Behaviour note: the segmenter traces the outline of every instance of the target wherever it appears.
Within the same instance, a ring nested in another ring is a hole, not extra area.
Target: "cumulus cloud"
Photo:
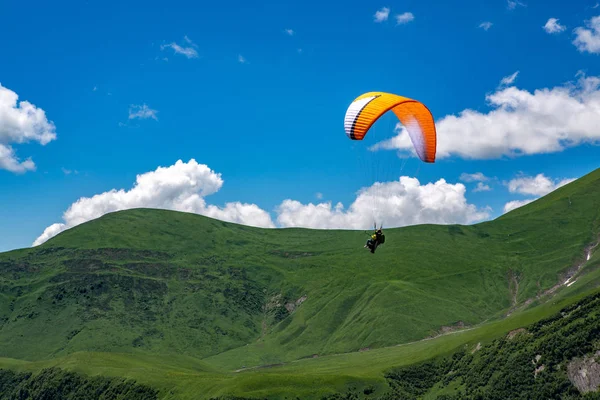
[[[554,180],[541,173],[534,177],[530,176],[520,176],[509,181],[507,185],[510,193],[517,193],[521,194],[543,196],[575,180],[575,178],[564,179],[560,180]]]
[[[545,25],[544,24],[543,28],[546,32],[550,34],[559,33],[565,30],[566,28],[567,27],[558,23],[558,19],[554,18],[549,18]]]
[[[509,202],[505,204],[503,211],[506,213],[523,206],[532,202],[536,200],[537,199],[529,199],[525,200],[514,200]]]
[[[294,31],[293,29],[285,29],[284,32],[290,36],[293,36],[295,32]]]
[[[129,119],[147,119],[151,118],[155,120],[159,120],[156,115],[158,111],[150,108],[145,104],[141,105],[131,105],[129,111]]]
[[[409,12],[404,12],[403,14],[399,14],[395,16],[396,20],[396,24],[399,25],[405,24],[414,20],[415,17],[414,17],[413,13]]]
[[[438,136],[437,155],[439,159],[454,156],[470,159],[487,159],[559,152],[567,148],[585,143],[600,144],[600,77],[588,77],[579,72],[576,82],[548,89],[540,89],[530,92],[513,86],[500,88],[486,97],[492,110],[486,113],[467,109],[456,115],[445,116],[436,122]],[[415,155],[412,142],[405,128],[400,124],[396,125],[397,136],[372,146],[370,150],[387,149],[395,149]]]
[[[471,173],[473,174],[466,173],[462,173],[459,178],[461,181],[466,182],[481,182],[489,180],[490,179],[483,174],[484,173],[478,172],[476,173]]]
[[[386,226],[403,226],[427,223],[446,224],[461,223],[466,224],[480,221],[489,217],[489,209],[479,209],[474,205],[468,203],[465,197],[466,189],[462,183],[450,184],[443,179],[423,185],[415,178],[403,176],[396,182],[376,183],[370,187],[362,189],[347,210],[342,203],[333,204],[329,202],[304,204],[290,199],[283,201],[277,210],[277,222],[284,227],[301,227],[337,229],[365,229],[371,227],[374,220],[383,221]]]
[[[581,27],[577,27],[574,31],[576,37],[573,42],[573,43],[580,52],[587,52],[595,54],[600,54],[600,16],[597,16],[586,22],[587,28]]]
[[[33,244],[38,245],[65,230],[108,213],[121,210],[144,207],[196,213],[223,220],[247,225],[263,227],[275,227],[269,214],[254,204],[244,204],[239,202],[227,203],[223,208],[207,204],[204,198],[218,191],[223,186],[223,180],[220,175],[211,170],[208,166],[198,163],[193,159],[186,163],[179,160],[174,165],[167,167],[160,167],[153,171],[138,175],[132,188],[128,190],[120,189],[115,189],[90,197],[81,198],[71,205],[63,215],[63,222],[54,224],[46,228]]]
[[[538,197],[522,200],[514,200],[505,204],[504,209],[505,213],[530,203],[577,179],[575,178],[570,178],[559,180],[550,178],[541,173],[535,176],[528,176],[522,175],[511,180],[506,184],[510,193],[514,193],[537,196]]]
[[[388,20],[390,10],[388,7],[384,7],[374,13],[374,20],[377,24],[378,23]]]
[[[198,58],[198,54],[196,49],[198,46],[194,43],[192,41],[187,35],[183,38],[187,45],[180,45],[174,42],[167,44],[161,46],[161,50],[166,50],[164,49],[170,48],[176,53],[174,54],[179,54],[183,55],[189,59],[194,58]]]
[[[417,178],[402,176],[396,181],[375,184],[360,190],[354,202],[346,210],[342,203],[325,202],[304,204],[296,200],[285,199],[276,209],[278,227],[293,227],[355,229],[371,228],[374,218],[384,222],[385,226],[392,227],[427,223],[446,224],[460,223],[469,224],[489,218],[490,208],[478,208],[465,199],[466,189],[462,183],[451,184],[442,179],[434,183],[421,184]],[[70,205],[63,215],[63,221],[48,226],[34,242],[34,246],[41,244],[63,231],[111,212],[134,208],[156,208],[195,213],[230,222],[259,227],[272,228],[276,227],[269,213],[256,205],[237,202],[230,202],[221,207],[207,203],[205,198],[220,190],[224,182],[221,175],[193,159],[186,163],[179,160],[173,165],[157,169],[137,176],[135,184],[129,189],[115,189],[89,197],[83,197]],[[317,198],[322,200],[322,194],[316,193]]]
[[[0,169],[8,170],[8,171],[16,173],[24,173],[28,171],[36,170],[35,163],[29,158],[23,161],[22,161],[16,156],[14,151],[11,147],[0,144]]]
[[[493,24],[492,22],[487,21],[480,23],[479,27],[485,30],[486,31],[490,29]]]
[[[45,111],[38,107],[27,101],[18,101],[18,95],[13,91],[5,87],[0,84],[0,169],[4,169],[15,173],[23,173],[27,171],[35,170],[35,163],[29,158],[23,161],[17,157],[14,150],[10,145],[15,144],[29,143],[33,141],[45,145],[51,141],[56,139],[56,129],[54,124],[47,119]]]

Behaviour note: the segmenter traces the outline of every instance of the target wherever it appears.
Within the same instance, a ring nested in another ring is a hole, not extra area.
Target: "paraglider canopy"
[[[405,97],[383,92],[367,92],[356,98],[347,109],[344,122],[345,130],[348,137],[353,140],[362,140],[375,122],[385,113],[391,109],[408,132],[416,152],[421,160],[428,163],[435,162],[437,138],[435,124],[432,114],[425,105],[418,101]]]
[[[356,97],[347,108],[344,121],[345,134],[354,142],[351,147],[355,149],[360,166],[360,173],[364,174],[363,182],[369,181],[370,186],[361,192],[363,203],[371,205],[375,227],[383,222],[384,215],[393,214],[397,211],[388,209],[394,206],[394,201],[389,201],[389,185],[385,183],[397,179],[398,175],[404,168],[407,158],[403,158],[402,166],[398,169],[394,162],[382,155],[374,153],[379,148],[396,148],[390,140],[382,141],[375,123],[388,117],[383,115],[391,110],[393,115],[389,114],[390,120],[394,120],[395,125],[399,119],[409,137],[415,152],[420,160],[415,177],[417,176],[422,163],[436,163],[437,137],[435,122],[432,114],[426,106],[419,101],[406,97],[384,92],[372,91]],[[370,142],[378,142],[365,153],[364,146]],[[377,244],[382,244],[385,240],[382,234],[381,241],[377,240]]]

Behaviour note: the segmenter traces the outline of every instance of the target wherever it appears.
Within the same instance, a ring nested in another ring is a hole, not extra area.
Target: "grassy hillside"
[[[18,373],[8,370],[0,370],[0,399],[51,399],[74,400],[115,400],[119,399],[140,400],[153,400],[157,398],[157,391],[147,386],[138,384],[134,382],[121,379],[101,377],[86,377],[72,372],[68,372],[57,368],[48,368],[36,374],[28,372]]]
[[[396,366],[403,356],[384,347],[415,341],[459,328],[481,328],[423,343],[442,343],[446,352],[470,338],[493,336],[497,330],[526,318],[537,318],[543,307],[527,313],[522,310],[544,303],[549,292],[566,298],[597,286],[594,257],[584,267],[589,247],[597,243],[600,225],[600,169],[540,199],[490,222],[469,226],[424,225],[386,230],[386,243],[373,255],[362,247],[368,236],[363,232],[337,230],[259,229],[227,223],[192,214],[158,210],[139,209],[113,213],[68,230],[39,247],[0,254],[0,357],[33,363],[5,362],[14,366],[53,366],[58,359],[79,369],[94,366],[92,373],[105,370],[92,360],[108,358],[106,372],[114,371],[115,360],[105,354],[130,354],[135,365],[158,365],[160,370],[174,368],[173,382],[182,374],[211,393],[219,394],[214,382],[224,380],[219,388],[236,387],[245,379],[230,375],[232,370],[308,358],[293,365],[315,360],[333,360],[331,378],[324,378],[323,386],[340,388],[354,383],[359,375],[384,385],[380,368]],[[361,359],[348,358],[349,371],[340,370],[341,356],[323,357],[332,354],[360,351]],[[365,367],[376,354],[390,358],[373,369]],[[295,376],[287,363],[280,371],[304,382],[305,370]],[[424,357],[442,350],[436,346],[418,355]],[[163,387],[180,385],[163,381]],[[307,390],[314,390],[314,383],[307,384]],[[570,277],[571,286],[562,285]],[[257,378],[247,381],[251,387]]]
[[[389,374],[400,367],[415,364],[418,369],[421,363],[432,358],[451,356],[455,352],[464,349],[472,350],[478,347],[494,345],[494,341],[505,336],[510,332],[549,317],[559,315],[560,310],[573,304],[591,293],[597,294],[598,290],[584,287],[577,289],[571,287],[564,293],[559,294],[553,301],[499,321],[484,324],[476,329],[462,331],[414,343],[363,352],[357,352],[305,359],[267,368],[251,369],[238,372],[217,370],[200,361],[180,356],[151,356],[136,354],[82,352],[55,359],[32,362],[0,358],[0,367],[39,374],[49,367],[57,366],[89,376],[99,374],[111,377],[132,378],[141,383],[159,389],[159,399],[208,399],[232,395],[247,398],[283,399],[287,398],[320,399],[324,396],[346,395],[350,392],[352,396],[374,390],[369,396],[359,398],[371,398],[389,395],[390,389]],[[600,275],[600,270],[595,269],[589,274],[596,286]],[[435,398],[436,391],[427,389],[431,398]],[[600,265],[600,260],[595,260],[594,268]]]
[[[600,365],[597,357],[600,353],[600,291],[564,308],[552,316],[497,338],[487,345],[463,346],[450,356],[437,357],[417,364],[392,369],[385,374],[390,387],[383,396],[370,396],[377,400],[398,399],[423,399],[464,400],[487,399],[491,400],[512,399],[599,399],[597,370]],[[344,398],[356,398],[365,393],[361,391],[348,392]],[[330,400],[343,398],[337,394],[326,398]]]

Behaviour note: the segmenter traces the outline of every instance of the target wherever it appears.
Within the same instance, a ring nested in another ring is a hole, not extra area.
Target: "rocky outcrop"
[[[572,360],[568,365],[568,377],[573,384],[581,393],[585,393],[593,391],[597,391],[600,386],[600,351],[597,351],[594,356],[590,357],[586,356],[585,358]]]

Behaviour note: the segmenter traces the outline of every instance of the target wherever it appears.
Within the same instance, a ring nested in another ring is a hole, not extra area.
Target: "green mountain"
[[[559,313],[523,328],[514,330],[484,346],[479,343],[475,346],[464,346],[450,356],[440,357],[413,365],[392,369],[385,375],[391,389],[382,396],[371,396],[372,399],[384,400],[399,399],[434,398],[442,400],[466,400],[485,399],[492,400],[515,399],[600,399],[598,388],[600,381],[600,365],[598,358],[600,346],[600,292],[562,309]],[[350,391],[343,396],[338,394],[326,397],[329,400],[344,398],[360,398],[360,394],[368,394],[373,388],[364,388],[362,392]]]
[[[83,373],[130,377],[159,389],[161,398],[203,398],[231,393],[270,396],[302,395],[317,396],[343,390],[353,385],[373,385],[376,394],[387,389],[384,370],[453,351],[466,343],[490,340],[508,330],[547,316],[598,287],[597,258],[592,251],[600,233],[600,170],[595,171],[536,201],[492,221],[473,225],[423,225],[386,230],[386,242],[374,255],[363,248],[367,233],[341,230],[259,229],[223,222],[192,214],[160,210],[138,209],[112,213],[63,232],[41,246],[0,254],[0,347],[1,367],[32,372],[56,365]]]

